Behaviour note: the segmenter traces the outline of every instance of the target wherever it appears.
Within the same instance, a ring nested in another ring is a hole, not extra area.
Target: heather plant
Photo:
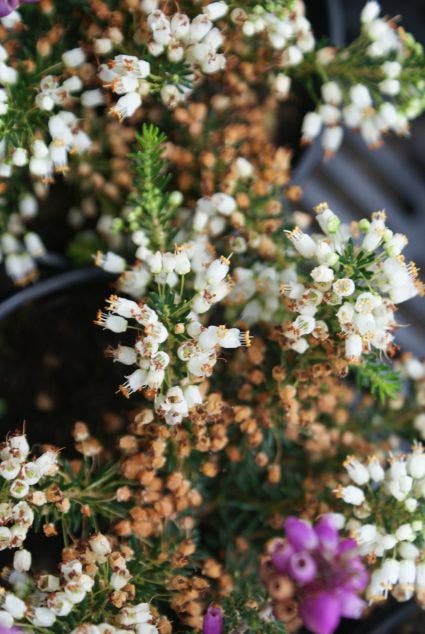
[[[18,286],[37,282],[37,263],[51,250],[43,234],[43,217],[60,192],[56,223],[67,226],[67,255],[79,264],[89,259],[107,274],[104,305],[92,318],[107,343],[105,353],[123,372],[117,391],[130,408],[125,426],[115,425],[107,440],[79,420],[72,429],[73,447],[39,446],[18,420],[0,448],[0,546],[8,561],[1,574],[0,627],[7,631],[106,634],[295,632],[303,625],[315,634],[333,634],[343,618],[362,618],[367,607],[391,595],[401,602],[414,597],[423,605],[425,584],[423,499],[425,460],[420,440],[425,437],[425,364],[397,346],[398,306],[424,292],[416,264],[407,261],[408,237],[391,229],[391,210],[364,210],[366,217],[347,225],[327,203],[319,200],[312,216],[296,209],[303,190],[291,181],[291,149],[278,144],[280,104],[301,86],[313,102],[304,109],[300,141],[305,147],[320,135],[326,159],[338,152],[345,126],[358,130],[370,148],[380,145],[388,132],[407,136],[410,121],[425,109],[423,47],[392,18],[381,17],[378,2],[365,2],[358,39],[341,49],[315,37],[304,3],[297,0],[168,2],[160,0],[47,0],[20,2],[0,1],[0,221],[5,270]],[[56,567],[38,559],[30,540],[38,532],[61,552]]]

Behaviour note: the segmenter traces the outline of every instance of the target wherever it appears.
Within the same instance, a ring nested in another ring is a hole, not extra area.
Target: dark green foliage
[[[400,392],[400,381],[398,373],[394,371],[391,367],[385,363],[372,359],[359,366],[352,366],[356,376],[357,387],[369,390],[372,395],[380,400],[381,403],[384,403],[386,399],[392,399]]]
[[[150,241],[150,247],[154,250],[166,250],[171,240],[171,221],[176,209],[175,195],[167,190],[171,177],[167,170],[167,162],[163,157],[164,144],[167,138],[154,124],[143,124],[141,133],[136,136],[138,149],[130,155],[133,160],[136,192],[132,195],[130,201],[134,207],[128,216],[128,224],[119,218],[116,223],[116,228],[120,230],[127,228],[132,231],[143,229]],[[181,202],[178,196],[177,202]]]

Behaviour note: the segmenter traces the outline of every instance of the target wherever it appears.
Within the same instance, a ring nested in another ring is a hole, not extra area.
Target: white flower
[[[322,128],[323,122],[321,116],[316,112],[310,112],[305,115],[303,120],[302,127],[302,141],[306,143],[310,142],[320,134]]]
[[[316,245],[312,238],[307,234],[303,232],[297,226],[295,229],[289,232],[286,232],[288,237],[297,251],[305,258],[311,258],[315,253],[316,249]]]
[[[415,538],[415,534],[412,528],[411,524],[404,524],[400,526],[399,526],[395,532],[395,536],[398,541],[409,541]]]
[[[323,84],[321,88],[322,96],[325,102],[336,105],[340,104],[342,100],[342,95],[341,90],[337,82],[333,81],[330,81]]]
[[[375,482],[381,482],[385,476],[385,472],[383,468],[376,457],[377,456],[372,456],[368,463],[368,468],[371,479]]]
[[[127,331],[128,324],[127,320],[124,318],[116,315],[112,315],[108,313],[103,313],[99,310],[95,323],[101,326],[105,329],[111,330],[112,332],[119,333]]]
[[[398,544],[398,553],[402,559],[411,560],[416,560],[420,552],[418,548],[413,544],[409,542],[402,542]]]
[[[14,619],[12,615],[8,612],[5,610],[1,609],[0,612],[0,626],[1,626],[8,629],[12,629],[14,623]]]
[[[398,582],[400,571],[400,562],[394,559],[386,559],[382,564],[381,569],[383,578],[388,585],[394,585]]]
[[[11,593],[6,593],[3,603],[3,607],[13,618],[17,620],[21,620],[24,616],[26,611],[26,606],[25,602],[13,594]]]
[[[349,278],[340,278],[333,283],[332,288],[336,295],[340,297],[345,297],[349,296],[353,294],[355,290],[355,285],[353,281]]]
[[[197,405],[202,403],[202,397],[198,387],[194,385],[189,385],[183,389],[184,397],[188,406],[189,410]]]
[[[369,469],[353,456],[349,456],[345,461],[343,465],[346,469],[351,480],[357,485],[362,486],[368,482],[370,478]]]
[[[51,591],[51,593],[47,599],[47,605],[50,610],[57,616],[63,617],[68,615],[72,611],[74,604],[69,600],[64,592]],[[59,584],[57,584],[57,589],[59,588]]]
[[[23,572],[29,570],[31,566],[31,561],[32,559],[31,554],[28,550],[22,549],[15,552],[13,560],[13,565],[14,569]]]
[[[212,2],[203,8],[203,12],[212,22],[223,17],[227,14],[228,10],[228,6],[226,2],[222,1],[216,1]]]
[[[374,0],[369,0],[365,5],[361,13],[361,23],[368,23],[374,20],[379,16],[380,12],[380,6],[378,2]]]
[[[17,476],[21,468],[21,464],[19,460],[14,458],[9,459],[5,460],[0,463],[0,476],[7,480],[14,480]]]
[[[363,348],[363,344],[362,340],[360,336],[356,334],[350,334],[345,341],[345,355],[347,359],[355,360],[361,357]]]
[[[105,556],[111,552],[111,546],[109,541],[107,537],[101,533],[97,533],[89,538],[89,542],[90,548],[95,554],[98,557],[102,560]]]
[[[400,562],[399,577],[399,584],[412,584],[415,582],[416,574],[416,567],[414,562],[410,560],[403,560]]]
[[[414,451],[409,455],[407,463],[407,468],[409,475],[416,479],[419,479],[425,476],[425,454],[420,450],[418,451]]]
[[[51,627],[56,620],[56,616],[53,611],[48,608],[44,607],[36,607],[32,616],[31,621],[35,626],[40,627]]]
[[[353,103],[356,106],[363,109],[368,107],[372,105],[372,100],[368,88],[362,84],[356,84],[350,88],[350,97]]]
[[[326,127],[323,134],[322,139],[322,145],[325,152],[325,156],[330,157],[334,155],[339,148],[342,142],[343,138],[343,128],[339,126],[333,127]]]
[[[99,89],[91,89],[93,90],[88,90],[82,93],[81,98],[81,104],[85,107],[97,107],[104,104],[105,100],[102,91]]]
[[[62,55],[62,59],[65,65],[66,66],[71,68],[79,66],[85,62],[86,58],[84,51],[79,47],[78,47],[71,50],[67,51]]]
[[[172,84],[167,84],[162,88],[160,93],[162,101],[167,107],[171,108],[175,108],[181,100],[183,95],[179,90],[178,87]]]
[[[17,166],[22,166],[26,165],[28,161],[28,157],[27,150],[24,148],[16,148],[13,153],[12,158],[12,163]]]
[[[342,500],[347,503],[356,506],[360,506],[364,502],[365,498],[364,492],[359,487],[351,485],[339,489],[339,494]]]
[[[126,261],[120,256],[110,251],[105,254],[101,252],[97,252],[95,260],[95,264],[110,273],[122,273],[126,268]]]
[[[291,78],[283,73],[278,73],[273,79],[272,85],[274,92],[275,90],[276,96],[280,99],[286,99],[289,94],[291,86]]]
[[[122,393],[127,397],[136,392],[146,385],[147,374],[146,370],[141,369],[137,369],[131,374],[126,376],[126,381],[120,388]]]
[[[128,117],[131,117],[135,112],[142,104],[142,100],[140,94],[133,92],[129,92],[118,99],[117,103],[111,109],[111,113],[114,114],[121,120]]]
[[[10,495],[15,498],[21,499],[27,496],[29,492],[29,484],[25,480],[19,479],[15,479],[12,483],[10,487]]]
[[[323,265],[319,265],[321,266],[316,267],[311,271],[311,275],[314,281],[318,283],[324,283],[326,284],[331,282],[334,278],[334,271],[330,268]]]

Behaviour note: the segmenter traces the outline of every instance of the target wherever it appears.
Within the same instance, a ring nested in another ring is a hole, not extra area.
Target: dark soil
[[[68,289],[53,296],[37,300],[22,307],[2,322],[0,332],[0,396],[3,400],[3,413],[0,421],[2,435],[19,426],[25,421],[30,441],[40,443],[49,442],[64,447],[72,445],[70,431],[75,420],[82,420],[88,423],[93,433],[105,436],[125,425],[126,413],[131,405],[116,391],[126,369],[104,357],[104,350],[108,345],[118,343],[117,335],[103,331],[93,324],[97,309],[102,307],[110,291],[110,282],[106,280]]]

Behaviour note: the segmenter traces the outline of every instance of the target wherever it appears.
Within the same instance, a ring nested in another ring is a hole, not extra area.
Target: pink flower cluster
[[[291,600],[295,600],[298,606],[298,615],[306,626],[315,634],[333,634],[343,617],[359,619],[366,605],[359,595],[366,588],[368,581],[368,573],[358,553],[357,544],[354,540],[341,538],[331,516],[323,516],[313,527],[309,522],[290,516],[284,523],[286,539],[273,540],[267,567],[263,569],[262,579],[268,587],[267,576],[263,570],[269,571],[269,576],[279,583],[281,576],[291,589],[290,595]]]

